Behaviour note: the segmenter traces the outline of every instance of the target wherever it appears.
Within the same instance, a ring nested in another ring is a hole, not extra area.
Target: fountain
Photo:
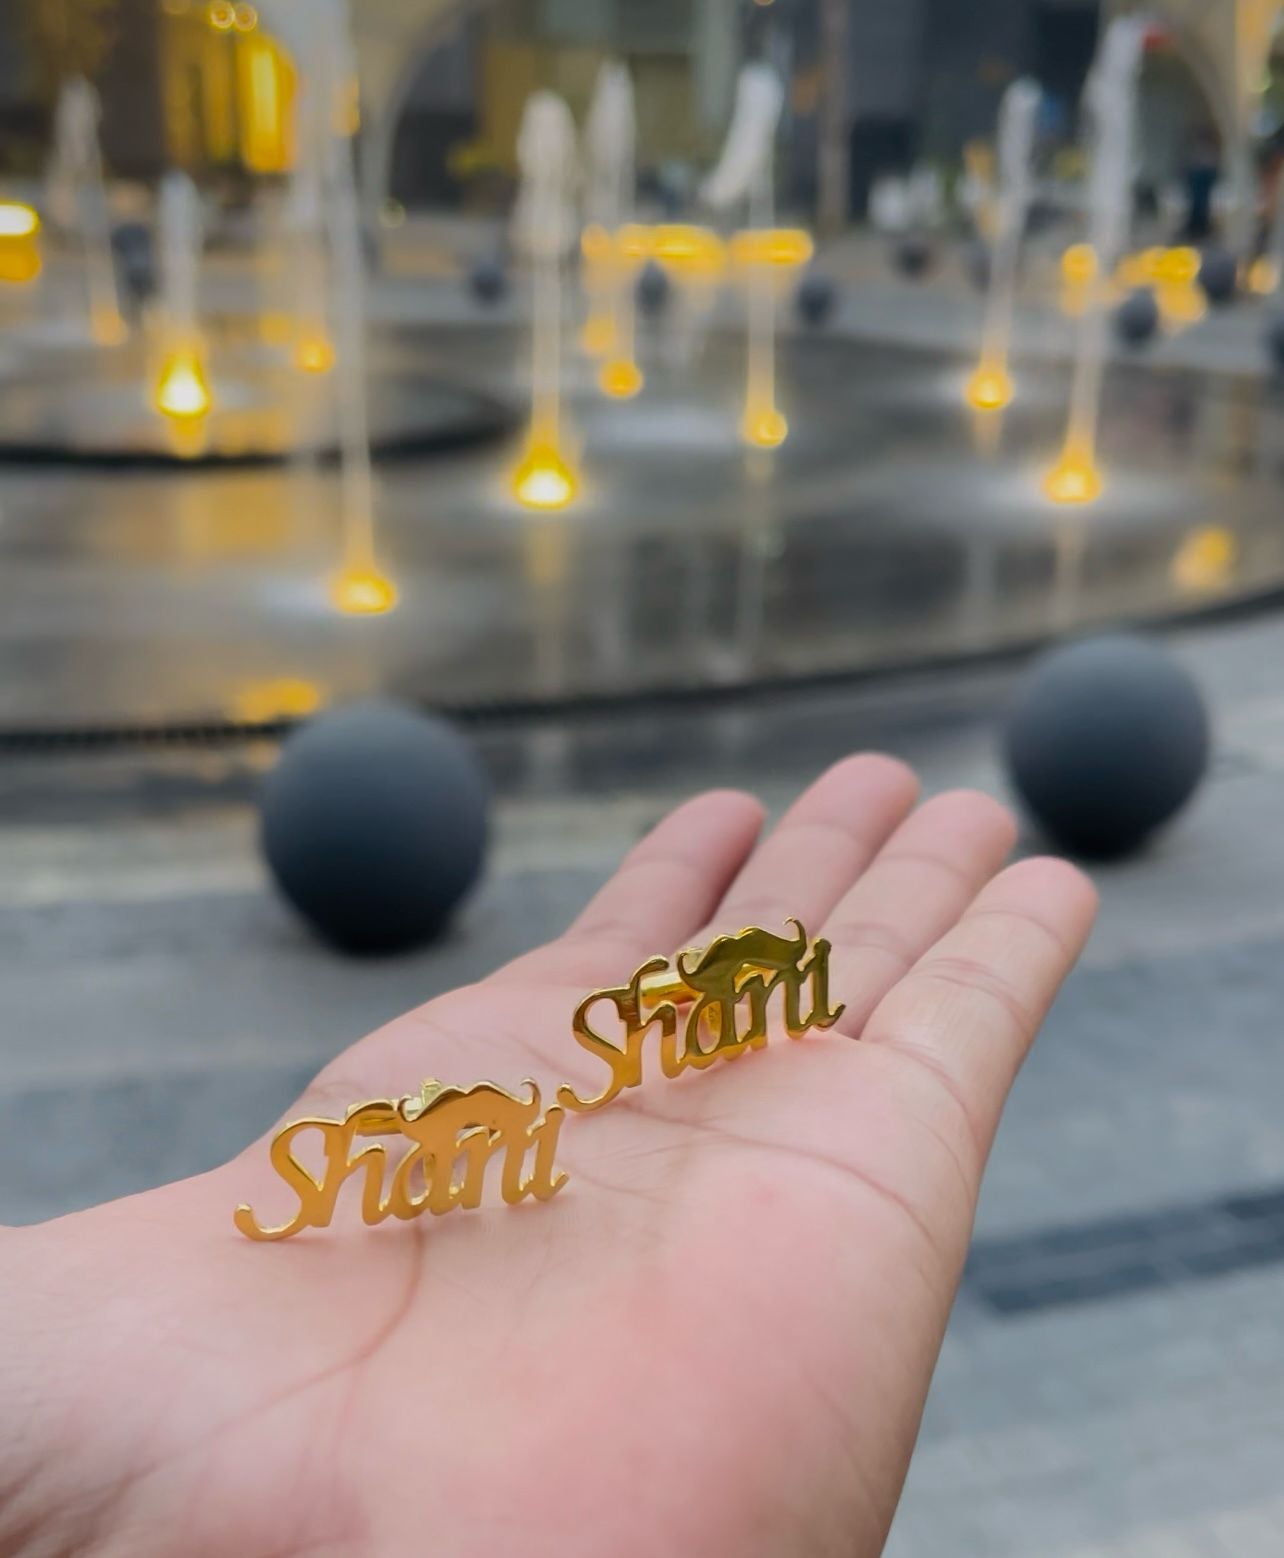
[[[333,606],[346,615],[373,615],[393,610],[399,597],[396,586],[379,565],[376,543],[377,495],[371,456],[367,351],[367,287],[352,141],[357,125],[354,92],[356,78],[347,0],[265,0],[265,17],[292,50],[299,65],[300,88],[295,98],[297,162],[288,205],[288,221],[297,241],[295,365],[304,372],[323,373],[334,367],[340,498],[341,559],[329,591]]]
[[[160,273],[160,326],[162,342],[160,364],[152,392],[152,404],[159,413],[177,424],[196,424],[211,410],[212,398],[208,382],[205,340],[198,321],[198,277],[203,238],[203,225],[199,194],[188,175],[173,171],[162,179],[158,199],[158,253]]]
[[[741,69],[731,123],[720,160],[700,190],[703,201],[716,211],[726,211],[743,199],[748,199],[750,227],[765,240],[774,230],[774,178],[773,157],[776,132],[785,101],[781,78],[769,66],[753,62]],[[775,283],[772,271],[752,243],[741,243],[738,254],[744,264],[748,296],[748,330],[746,392],[740,432],[745,443],[758,448],[777,448],[788,435],[788,422],[776,404],[776,356]]]
[[[629,399],[641,390],[644,379],[636,361],[636,304],[634,284],[638,261],[623,233],[635,200],[636,121],[632,78],[626,65],[609,60],[600,68],[584,132],[584,160],[588,171],[587,218],[583,244],[587,281],[592,304],[582,341],[589,354],[603,356],[598,386],[613,399]]]
[[[77,76],[64,84],[59,95],[54,118],[54,147],[47,187],[51,210],[56,222],[79,233],[83,249],[88,295],[90,335],[98,345],[118,345],[128,335],[121,309],[111,245],[110,220],[98,133],[101,111],[97,92],[87,80]]]
[[[291,358],[299,372],[324,375],[334,366],[336,354],[330,324],[326,244],[325,183],[329,146],[335,135],[334,106],[325,90],[309,91],[307,80],[296,107],[296,155],[282,214],[290,272]],[[315,48],[309,47],[307,57],[315,54]]]
[[[1033,82],[1024,79],[1013,82],[1004,95],[999,119],[998,146],[1000,190],[979,365],[967,385],[967,402],[978,411],[1003,410],[1012,400],[1013,388],[1008,366],[1019,258],[1033,186],[1032,163],[1040,90]]]
[[[1095,501],[1103,488],[1096,453],[1107,334],[1107,299],[1111,276],[1126,244],[1131,216],[1137,83],[1148,24],[1144,18],[1129,15],[1111,22],[1087,87],[1087,104],[1091,122],[1092,156],[1089,189],[1089,240],[1095,261],[1083,311],[1080,316],[1067,432],[1059,460],[1043,481],[1044,492],[1054,503],[1079,504]]]
[[[513,493],[524,506],[542,510],[563,508],[573,501],[579,482],[566,448],[562,422],[561,367],[562,263],[573,236],[572,192],[576,173],[576,138],[573,120],[564,99],[544,89],[532,94],[526,102],[517,145],[522,181],[515,216],[517,240],[531,262],[533,273],[531,411],[523,454],[512,476]]]

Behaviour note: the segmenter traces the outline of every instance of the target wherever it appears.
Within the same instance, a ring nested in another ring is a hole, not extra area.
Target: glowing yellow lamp
[[[741,427],[742,439],[755,448],[774,449],[783,444],[788,435],[789,427],[786,417],[773,405],[759,408],[751,408],[746,411]]]
[[[813,257],[814,245],[811,235],[802,229],[748,229],[734,234],[731,243],[732,258],[738,266],[761,265],[780,267],[794,267],[806,264]]]
[[[31,207],[20,202],[0,201],[0,281],[20,284],[36,279],[41,269],[39,242],[40,221],[36,211]]]
[[[317,375],[328,373],[333,368],[336,358],[335,350],[327,334],[321,329],[312,329],[302,333],[296,343],[294,353],[294,364],[300,371]]]
[[[1014,387],[1010,376],[1001,364],[988,364],[983,362],[969,380],[966,392],[967,404],[979,411],[996,411],[1006,408],[1013,398]]]
[[[1181,588],[1191,592],[1219,589],[1225,585],[1238,559],[1238,547],[1234,535],[1223,527],[1211,526],[1193,531],[1185,540],[1173,560],[1172,577]]]
[[[612,399],[630,399],[637,395],[643,387],[644,377],[636,362],[629,358],[616,358],[603,364],[598,377],[599,386],[603,393]]]
[[[199,354],[191,348],[179,348],[166,358],[157,381],[154,393],[154,405],[159,412],[174,420],[187,421],[203,417],[211,410],[212,399]]]
[[[631,264],[640,264],[650,257],[653,251],[652,229],[644,224],[630,223],[620,228],[615,235],[615,250],[619,257]]]
[[[236,21],[236,9],[230,0],[213,0],[208,9],[207,15],[210,26],[218,31],[230,31],[234,28]]]
[[[577,493],[578,481],[571,467],[558,449],[551,442],[532,442],[512,475],[512,488],[515,497],[526,507],[541,510],[556,510],[568,506]]]
[[[1156,294],[1162,316],[1166,324],[1173,326],[1188,326],[1196,324],[1206,316],[1209,307],[1203,289],[1193,283],[1161,285]]]
[[[394,583],[371,564],[365,563],[346,567],[331,581],[330,596],[333,605],[341,614],[359,616],[383,614],[392,611],[398,603],[398,592]]]
[[[1278,264],[1269,256],[1261,255],[1253,261],[1249,268],[1247,278],[1249,289],[1257,295],[1266,296],[1273,294],[1280,285],[1280,272]]]
[[[1060,459],[1044,479],[1043,486],[1044,493],[1051,501],[1060,505],[1081,505],[1093,502],[1101,496],[1103,481],[1090,450],[1068,444]]]
[[[1192,286],[1199,276],[1202,261],[1199,250],[1188,246],[1178,246],[1160,252],[1155,269],[1155,279],[1161,284],[1181,287]]]
[[[679,273],[694,276],[715,276],[721,274],[726,264],[726,247],[718,236],[707,228],[684,224],[666,224],[655,228],[653,239],[653,255],[659,263]]]
[[[1069,284],[1075,286],[1084,286],[1094,281],[1098,273],[1098,262],[1094,248],[1087,243],[1072,245],[1065,250],[1061,259],[1061,271],[1063,279]]]

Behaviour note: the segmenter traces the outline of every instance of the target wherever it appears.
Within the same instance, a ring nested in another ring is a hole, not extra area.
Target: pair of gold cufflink
[[[501,1192],[505,1203],[552,1198],[568,1181],[554,1161],[565,1113],[592,1113],[643,1081],[646,1037],[658,1031],[660,1069],[667,1078],[737,1057],[767,1044],[769,1004],[779,989],[784,1029],[791,1038],[833,1026],[844,1008],[829,1005],[829,942],[810,939],[800,922],[791,919],[794,935],[786,937],[754,926],[717,939],[707,947],[651,959],[640,965],[626,985],[593,991],[578,1005],[571,1028],[579,1045],[606,1064],[609,1075],[601,1092],[584,1098],[567,1083],[557,1088],[556,1101],[545,1108],[537,1082],[526,1080],[523,1097],[486,1081],[461,1089],[429,1079],[415,1095],[353,1104],[341,1119],[306,1117],[284,1126],[272,1140],[269,1160],[300,1202],[291,1220],[265,1228],[245,1203],[236,1208],[234,1225],[251,1240],[279,1240],[331,1221],[342,1186],[351,1179],[359,1183],[363,1218],[370,1224],[480,1206],[489,1161],[501,1160]],[[298,1161],[294,1144],[305,1135],[321,1142],[320,1173]],[[410,1142],[388,1178],[388,1138]],[[611,1021],[612,1033],[599,1032],[602,1013]]]

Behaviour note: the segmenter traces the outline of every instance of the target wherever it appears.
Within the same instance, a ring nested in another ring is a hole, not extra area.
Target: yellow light
[[[654,257],[664,266],[683,273],[713,275],[721,273],[726,263],[726,249],[721,239],[708,229],[693,225],[667,224],[654,229],[653,246]]]
[[[575,496],[578,484],[574,472],[556,447],[547,443],[536,443],[531,445],[512,475],[512,489],[517,499],[526,507],[542,510],[554,510],[567,507]]]
[[[746,411],[741,428],[742,436],[745,442],[754,447],[772,449],[779,447],[787,438],[789,429],[787,420],[778,409],[769,406],[761,408],[752,408]]]
[[[967,385],[966,394],[967,403],[976,410],[985,411],[1001,410],[1008,406],[1013,398],[1014,388],[1010,377],[1002,365],[983,363],[972,376]]]
[[[315,329],[302,334],[295,345],[294,364],[302,372],[318,375],[330,372],[336,361],[335,349],[328,336],[323,330]]]
[[[593,313],[586,319],[580,334],[581,349],[588,355],[596,357],[604,356],[614,348],[616,334],[614,319],[609,313]]]
[[[330,592],[331,602],[338,611],[346,615],[377,615],[392,611],[398,603],[398,592],[393,582],[370,564],[346,567],[331,581]]]
[[[1102,479],[1090,452],[1067,448],[1056,465],[1046,476],[1043,483],[1044,494],[1053,502],[1062,505],[1075,505],[1091,503],[1100,497],[1103,487]]]
[[[316,712],[324,700],[321,689],[313,682],[300,678],[285,678],[272,681],[250,683],[238,691],[233,701],[231,711],[233,718],[243,723],[262,724],[285,718],[301,718]]]
[[[651,256],[653,245],[652,229],[643,224],[631,223],[620,228],[615,235],[615,244],[618,254],[627,261],[639,263]]]
[[[202,366],[197,354],[188,347],[174,351],[167,359],[158,378],[153,397],[156,409],[165,416],[180,421],[187,421],[201,418],[209,412],[212,402]]]
[[[0,240],[18,240],[31,239],[39,232],[40,222],[38,214],[32,207],[20,202],[0,201]]]
[[[1179,246],[1161,252],[1155,268],[1156,281],[1173,286],[1190,286],[1198,279],[1202,263],[1199,251],[1193,247]]]
[[[256,8],[251,4],[242,3],[234,6],[233,16],[235,29],[246,34],[253,31],[258,27],[259,17]]]
[[[731,241],[732,258],[739,266],[764,265],[780,267],[791,267],[804,265],[813,257],[814,243],[809,233],[802,229],[749,229],[734,234]]]
[[[1213,526],[1194,531],[1185,540],[1173,560],[1172,575],[1179,587],[1192,592],[1215,589],[1224,585],[1237,560],[1238,547],[1234,536],[1224,528]]]
[[[11,244],[0,243],[0,283],[20,285],[34,281],[41,273],[42,263],[38,245],[28,240]]]
[[[230,0],[212,0],[207,13],[209,24],[217,31],[229,31],[234,28],[236,20],[236,9]]]
[[[1248,286],[1255,294],[1265,296],[1273,294],[1278,288],[1280,281],[1280,273],[1278,264],[1268,256],[1263,255],[1254,260],[1248,271]]]
[[[643,387],[644,378],[637,364],[630,358],[619,358],[604,363],[598,375],[599,388],[608,397],[616,399],[629,399],[637,395]]]
[[[593,223],[584,228],[581,237],[581,254],[585,261],[591,264],[601,264],[609,262],[614,252],[614,243],[608,230],[599,224]]]
[[[1073,285],[1085,285],[1095,280],[1098,273],[1098,263],[1095,251],[1091,245],[1084,243],[1069,246],[1064,252],[1060,262],[1062,275],[1065,281]]]
[[[1197,323],[1205,317],[1208,311],[1206,296],[1201,288],[1193,284],[1179,285],[1163,285],[1156,293],[1163,321],[1170,326],[1189,326]]]

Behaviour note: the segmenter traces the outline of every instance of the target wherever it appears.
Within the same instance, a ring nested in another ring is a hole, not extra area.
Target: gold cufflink
[[[791,939],[754,926],[716,939],[708,948],[685,950],[672,959],[656,957],[640,965],[627,985],[594,991],[577,1008],[572,1025],[577,1042],[608,1065],[611,1077],[601,1094],[584,1099],[567,1084],[558,1089],[558,1103],[577,1112],[595,1111],[643,1080],[643,1042],[652,1028],[659,1031],[661,1072],[672,1079],[689,1067],[701,1069],[767,1044],[768,1005],[776,990],[782,991],[783,1025],[791,1039],[833,1026],[845,1008],[830,1008],[828,989],[830,943],[823,939],[810,940],[800,921],[790,919],[796,933]],[[594,1029],[589,1017],[597,1007],[611,1007],[618,1027],[615,1039]]]
[[[234,1213],[235,1226],[250,1239],[273,1242],[331,1222],[342,1186],[351,1178],[360,1181],[362,1215],[367,1224],[480,1207],[488,1163],[502,1158],[501,1193],[505,1203],[552,1198],[568,1180],[554,1163],[564,1111],[594,1112],[643,1080],[644,1041],[653,1029],[659,1033],[660,1070],[671,1079],[689,1068],[703,1069],[767,1044],[770,1001],[779,990],[783,1028],[792,1039],[833,1026],[845,1008],[829,1006],[829,941],[809,938],[800,922],[791,919],[796,934],[789,938],[755,927],[715,939],[708,947],[650,959],[640,965],[626,985],[593,991],[579,1004],[571,1023],[576,1042],[607,1065],[610,1077],[601,1093],[584,1099],[565,1083],[545,1111],[537,1083],[527,1079],[524,1099],[486,1081],[461,1090],[429,1078],[417,1094],[353,1105],[341,1119],[308,1116],[282,1127],[271,1142],[270,1162],[299,1200],[297,1213],[285,1224],[265,1228],[245,1202]],[[309,1133],[318,1138],[324,1165],[319,1176],[296,1158],[293,1145]],[[594,1028],[589,1017],[601,1006],[613,1010],[617,1031],[610,1037]],[[389,1152],[382,1139],[389,1138],[410,1143],[388,1176]]]
[[[510,1205],[529,1197],[547,1201],[567,1182],[553,1164],[564,1110],[555,1104],[543,1112],[538,1084],[527,1079],[525,1099],[485,1081],[463,1090],[428,1078],[418,1093],[395,1100],[377,1100],[351,1106],[342,1119],[304,1117],[276,1133],[270,1148],[271,1164],[300,1200],[295,1217],[279,1227],[262,1227],[248,1204],[240,1204],[234,1215],[235,1226],[251,1240],[281,1240],[309,1227],[329,1225],[343,1184],[353,1177],[360,1179],[364,1222],[375,1225],[390,1216],[408,1220],[426,1212],[442,1216],[458,1207],[475,1208],[481,1204],[486,1168],[493,1157],[502,1157],[501,1193]],[[311,1132],[319,1137],[325,1165],[319,1177],[294,1156],[294,1142]],[[395,1166],[385,1195],[388,1150],[382,1142],[372,1142],[353,1152],[357,1140],[380,1137],[405,1139],[411,1144]],[[462,1159],[462,1179],[454,1177]],[[528,1174],[527,1159],[535,1154]]]

